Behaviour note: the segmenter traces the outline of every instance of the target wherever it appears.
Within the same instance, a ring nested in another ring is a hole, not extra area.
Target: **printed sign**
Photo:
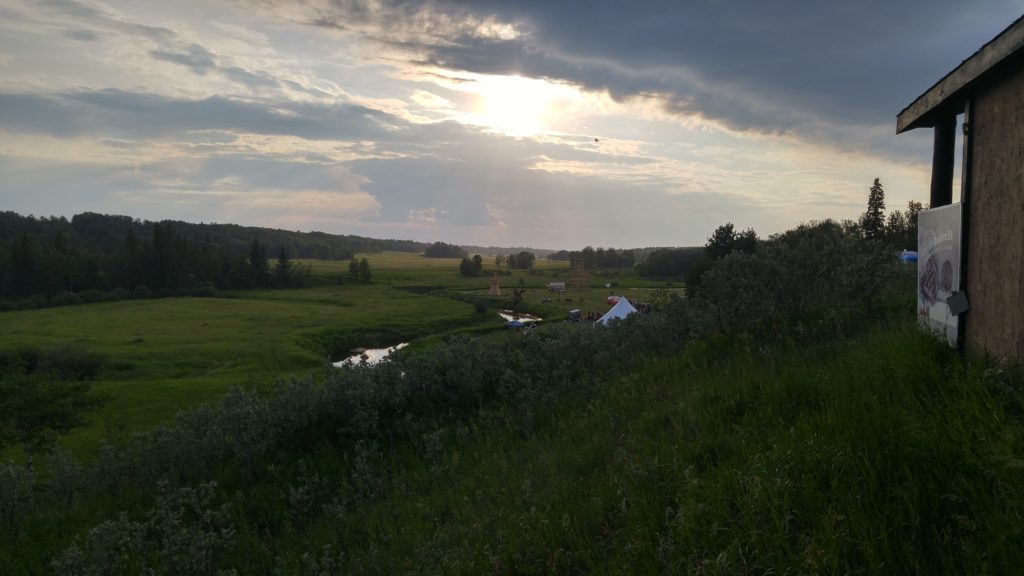
[[[958,317],[950,311],[946,299],[960,288],[961,203],[921,211],[918,215],[918,315],[921,325],[944,336],[951,346],[956,346],[958,332]]]

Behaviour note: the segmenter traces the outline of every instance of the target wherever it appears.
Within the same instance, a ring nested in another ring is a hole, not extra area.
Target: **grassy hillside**
[[[216,485],[151,493],[127,491],[115,500],[92,498],[32,521],[0,552],[10,560],[5,573],[30,573],[57,554],[67,572],[119,557],[116,573],[132,573],[144,564],[170,569],[203,558],[212,567],[237,569],[239,573],[324,574],[636,573],[755,574],[778,573],[1014,573],[1024,560],[1024,468],[1020,467],[1024,411],[1022,379],[986,364],[965,364],[941,343],[908,325],[885,326],[862,336],[795,346],[779,342],[757,344],[717,339],[694,342],[670,357],[635,356],[630,373],[601,378],[596,372],[619,373],[615,366],[599,366],[574,384],[536,388],[471,408],[448,395],[448,414],[410,406],[407,423],[394,429],[378,411],[380,429],[398,433],[354,437],[350,420],[341,438],[304,433],[269,450],[254,469],[235,459],[216,469]],[[157,526],[171,518],[180,524],[179,543],[162,541]],[[96,524],[120,509],[128,515],[112,523]],[[469,366],[477,366],[472,347],[460,349]],[[58,555],[78,534],[77,545]],[[213,573],[193,568],[182,573]]]
[[[808,350],[765,350],[695,345],[676,358],[649,361],[639,372],[560,399],[530,438],[488,422],[473,422],[465,432],[445,430],[448,440],[426,458],[406,454],[389,473],[379,499],[329,514],[295,532],[285,530],[270,548],[289,551],[286,565],[297,574],[325,549],[349,572],[378,574],[411,573],[765,574],[770,573],[1013,573],[1024,561],[1024,471],[1021,467],[1020,381],[981,365],[965,366],[943,345],[907,326],[883,329],[853,341],[835,342]],[[333,472],[328,461],[313,459],[310,468]],[[247,567],[254,572],[270,567],[257,561]]]

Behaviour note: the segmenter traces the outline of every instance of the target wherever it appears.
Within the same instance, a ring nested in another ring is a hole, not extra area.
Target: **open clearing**
[[[481,314],[474,311],[473,300],[482,299],[493,309],[510,307],[513,288],[525,290],[518,308],[556,321],[573,308],[603,313],[609,308],[604,299],[612,292],[643,300],[666,283],[639,281],[633,278],[592,276],[592,288],[559,294],[545,290],[547,282],[568,281],[568,266],[565,262],[536,261],[536,271],[517,270],[499,276],[503,296],[488,297],[491,264],[485,261],[485,276],[465,279],[457,274],[459,259],[435,259],[407,253],[359,254],[369,260],[374,282],[366,285],[348,279],[348,261],[302,261],[319,280],[341,278],[343,284],[284,290],[252,290],[228,292],[221,298],[175,298],[123,301],[4,313],[0,346],[77,344],[107,357],[102,373],[93,388],[110,400],[92,416],[90,425],[67,436],[65,444],[80,456],[92,453],[104,437],[117,438],[168,422],[178,410],[216,399],[233,385],[266,386],[278,378],[304,376],[324,369],[330,359],[356,346],[382,346],[412,340],[415,348],[426,347],[451,333],[463,331],[501,333],[501,321],[493,313]],[[617,288],[603,288],[604,282],[618,282]]]
[[[232,385],[265,385],[277,378],[310,374],[327,364],[327,342],[340,338],[375,337],[385,328],[386,335],[422,335],[424,327],[462,326],[479,320],[471,304],[379,286],[330,286],[288,291],[242,292],[231,298],[178,298],[126,301],[4,313],[5,330],[0,335],[0,347],[73,343],[108,357],[95,390],[110,397],[106,405],[93,416],[91,425],[70,435],[67,445],[75,451],[94,447],[103,435],[125,434],[168,421],[177,410],[217,398]]]

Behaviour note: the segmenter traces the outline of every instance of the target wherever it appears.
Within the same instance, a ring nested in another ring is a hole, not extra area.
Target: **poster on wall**
[[[950,312],[946,299],[960,287],[961,203],[941,207],[922,211],[918,215],[918,317],[922,326],[944,336],[951,345],[956,346],[958,331],[958,317]]]

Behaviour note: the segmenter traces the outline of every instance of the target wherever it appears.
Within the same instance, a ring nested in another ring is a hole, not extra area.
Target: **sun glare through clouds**
[[[465,122],[482,126],[492,131],[512,136],[525,137],[541,134],[551,129],[551,120],[557,117],[559,111],[580,101],[583,97],[577,88],[566,85],[552,83],[544,80],[524,78],[517,76],[474,76],[473,82],[464,84],[462,88],[477,95],[477,100],[469,113],[462,118]]]

